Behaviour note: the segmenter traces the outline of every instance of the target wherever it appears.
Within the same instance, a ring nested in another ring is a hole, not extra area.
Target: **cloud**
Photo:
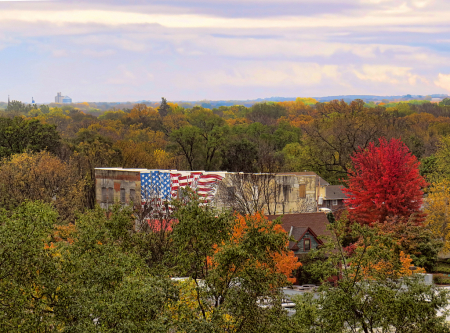
[[[153,74],[149,73],[147,70],[143,70],[138,68],[134,68],[130,69],[125,65],[119,65],[117,69],[118,70],[114,70],[115,73],[107,79],[104,83],[108,85],[114,85],[131,86],[138,87],[149,82],[149,81],[153,81],[154,77]]]
[[[86,49],[82,51],[82,54],[87,56],[94,57],[105,57],[110,56],[116,54],[116,51],[111,49],[103,50],[98,50]]]
[[[395,26],[422,25],[430,25],[447,24],[449,14],[445,11],[429,11],[426,16],[417,11],[408,15],[398,15],[394,12],[376,11],[358,15],[335,15],[329,14],[312,16],[296,15],[286,15],[280,16],[275,13],[272,17],[256,18],[233,18],[194,14],[151,14],[132,12],[122,12],[115,10],[104,10],[86,9],[84,10],[33,10],[4,10],[0,12],[0,20],[4,22],[28,22],[38,24],[46,22],[62,27],[67,24],[95,24],[112,26],[131,25],[142,25],[155,24],[170,28],[232,28],[236,29],[281,28],[314,28],[333,27],[337,28],[352,27]]]
[[[450,92],[450,74],[445,74],[439,73],[436,81],[434,81],[434,84],[439,87],[442,88],[447,91]]]
[[[249,65],[244,65],[228,70],[220,70],[212,75],[206,74],[203,78],[204,82],[213,86],[220,86],[225,85],[241,87],[251,86],[272,87],[289,86],[293,85],[298,86],[312,86],[319,85],[324,78],[335,80],[339,78],[338,67],[333,65],[320,65],[316,63],[302,63],[282,62],[280,63],[274,63],[266,64],[260,63]]]
[[[172,99],[251,98],[273,96],[311,95],[374,94],[432,93],[429,88],[442,89],[447,86],[448,64],[450,60],[449,31],[450,2],[441,0],[174,0],[131,1],[119,0],[60,1],[24,3],[0,2],[0,71],[9,79],[0,84],[0,96],[11,94],[18,98],[21,93],[26,100],[39,94],[41,100],[53,100],[54,92],[62,90],[77,100],[120,100],[159,99],[162,95]]]
[[[392,84],[407,83],[411,86],[416,85],[418,79],[425,83],[428,81],[426,79],[412,73],[412,68],[404,67],[399,67],[387,65],[363,65],[361,69],[354,69],[353,72],[359,80],[367,81],[371,81],[379,83],[387,83]]]
[[[68,55],[68,54],[67,50],[61,49],[55,49],[53,50],[52,51],[52,55],[55,57],[67,57]]]

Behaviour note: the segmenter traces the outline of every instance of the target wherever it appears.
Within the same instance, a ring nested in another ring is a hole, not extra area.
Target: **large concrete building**
[[[68,96],[62,96],[61,92],[58,92],[56,97],[55,98],[55,103],[72,103],[72,99]]]
[[[58,92],[56,97],[55,98],[55,103],[62,103],[63,96],[62,96],[61,92]]]
[[[250,213],[263,210],[269,215],[314,212],[318,209],[317,202],[319,195],[319,184],[322,186],[328,183],[313,172],[301,172],[268,174],[264,173],[248,174],[243,173],[192,171],[107,168],[97,168],[95,172],[96,184],[96,200],[103,208],[107,208],[114,203],[143,203],[155,198],[162,201],[169,201],[182,195],[182,189],[188,186],[194,190],[202,197],[218,208],[230,208],[242,213]]]

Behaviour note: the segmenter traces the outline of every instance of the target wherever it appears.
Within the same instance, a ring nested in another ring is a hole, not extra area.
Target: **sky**
[[[9,95],[13,99],[31,103],[31,96],[39,103],[53,102],[57,92],[70,96],[74,102],[118,102],[144,100],[158,101],[163,97],[170,101],[187,100],[237,100],[273,97],[302,97],[338,95],[359,95],[450,94],[450,1],[446,0],[147,0],[8,1],[0,0],[0,101],[6,101]]]

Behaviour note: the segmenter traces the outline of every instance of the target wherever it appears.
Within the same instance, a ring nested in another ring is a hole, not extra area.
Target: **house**
[[[345,208],[344,201],[347,198],[343,190],[345,187],[341,185],[320,185],[318,191],[319,195],[318,200],[318,208],[328,208],[333,212]]]
[[[281,218],[282,227],[289,235],[293,240],[289,242],[289,249],[292,250],[297,257],[301,257],[307,255],[310,250],[315,249],[320,245],[324,243],[323,237],[332,237],[331,231],[327,230],[327,226],[329,222],[325,213],[320,212],[316,213],[308,213],[290,214],[279,216],[281,215],[267,215],[268,219],[272,221],[278,218]]]

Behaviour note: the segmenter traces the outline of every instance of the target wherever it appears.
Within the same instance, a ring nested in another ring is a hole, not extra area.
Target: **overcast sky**
[[[13,1],[0,1],[0,101],[6,101],[8,94],[14,99],[31,102],[31,96],[39,103],[53,101],[57,91],[69,96],[76,102],[158,100],[164,96],[169,100],[230,99],[250,99],[276,96],[295,97],[359,94],[385,95],[450,93],[450,1],[446,0],[165,0]]]

